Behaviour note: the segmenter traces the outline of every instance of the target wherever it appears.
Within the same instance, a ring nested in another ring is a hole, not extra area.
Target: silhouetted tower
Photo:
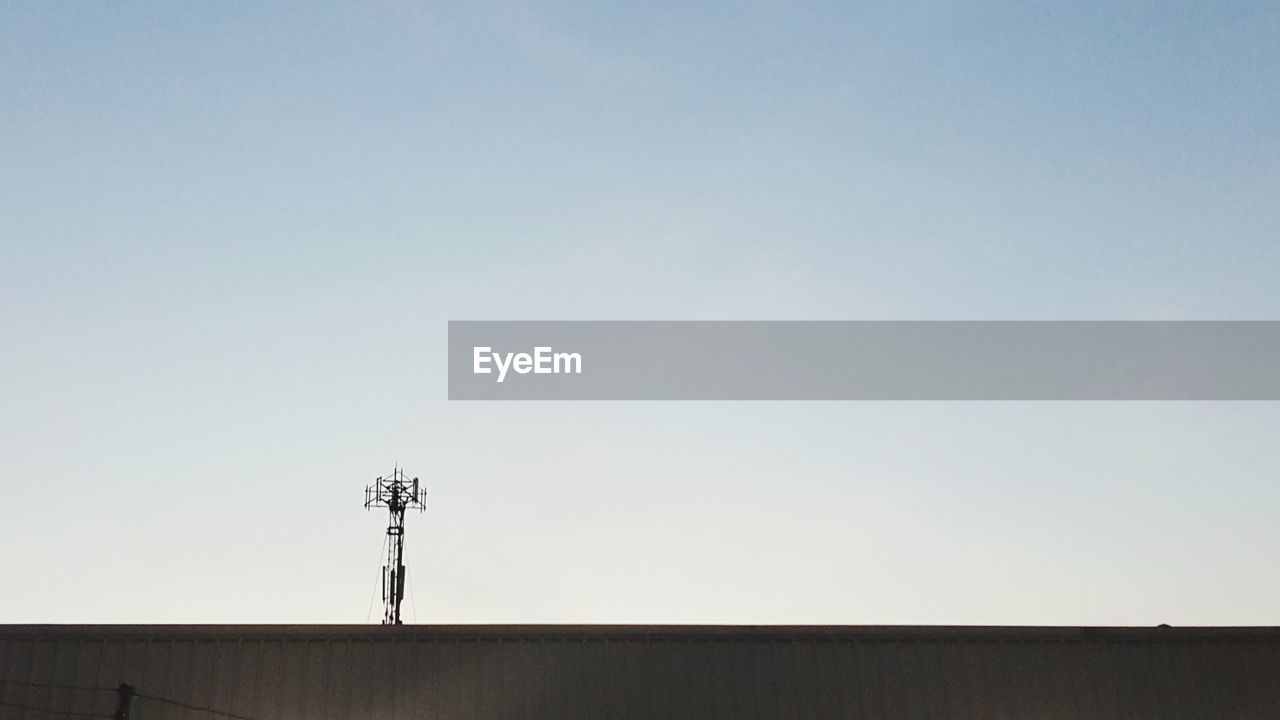
[[[425,510],[425,488],[420,488],[418,477],[406,479],[403,470],[397,467],[390,477],[378,477],[374,484],[366,487],[365,508],[388,507],[390,519],[387,531],[387,560],[383,567],[382,580],[384,607],[383,625],[402,625],[400,608],[404,595],[405,577],[404,554],[404,517],[406,509]]]

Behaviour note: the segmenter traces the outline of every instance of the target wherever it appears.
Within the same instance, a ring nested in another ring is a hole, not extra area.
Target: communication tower
[[[377,478],[373,484],[366,487],[365,496],[365,508],[388,507],[390,520],[387,529],[387,558],[382,570],[382,593],[384,604],[383,625],[402,625],[400,608],[404,595],[406,570],[404,564],[404,518],[406,510],[415,509],[422,513],[426,507],[426,494],[417,477],[407,479],[402,469],[396,467],[390,476]]]

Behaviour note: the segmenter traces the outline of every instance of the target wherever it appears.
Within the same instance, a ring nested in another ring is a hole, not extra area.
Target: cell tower
[[[365,496],[365,508],[388,507],[390,519],[387,531],[387,559],[382,572],[382,592],[384,604],[383,625],[402,625],[400,608],[404,595],[406,570],[403,562],[404,544],[404,517],[406,509],[417,509],[420,513],[426,509],[426,497],[425,488],[421,488],[417,477],[407,479],[402,469],[396,467],[390,477],[378,477],[374,484],[366,487]]]

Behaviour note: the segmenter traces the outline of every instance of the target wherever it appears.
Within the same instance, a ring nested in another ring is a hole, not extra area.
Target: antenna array
[[[388,507],[390,520],[387,530],[387,557],[382,574],[382,591],[384,610],[382,625],[402,625],[400,606],[404,596],[406,570],[404,564],[404,516],[407,509],[416,509],[420,512],[426,509],[426,494],[417,477],[407,479],[402,469],[396,467],[390,476],[377,478],[373,484],[365,488],[365,508]]]

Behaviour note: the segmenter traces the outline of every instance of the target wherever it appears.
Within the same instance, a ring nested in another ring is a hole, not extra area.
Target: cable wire
[[[367,613],[366,623],[370,623],[373,604],[378,592],[378,587],[382,579],[382,575],[385,571],[385,566],[382,565],[382,558],[384,557],[388,540],[388,536],[384,534],[383,539],[382,547],[379,552],[379,559],[378,563],[379,569],[379,575],[376,577]]]
[[[237,720],[255,720],[254,718],[215,709],[192,705],[167,698],[134,692],[132,698],[168,704],[195,712],[201,712]],[[101,692],[117,692],[118,688],[113,688],[67,685],[0,679],[0,684],[33,688]],[[107,714],[72,711],[52,710],[39,707],[0,700],[0,707],[34,711],[51,715],[73,717],[108,718],[113,717]]]
[[[225,711],[199,706],[197,706],[166,698],[139,693],[135,693],[133,698],[147,700],[171,705],[195,712],[200,712],[223,717],[230,718],[237,720],[255,720],[255,718]]]
[[[106,714],[71,711],[67,711],[51,710],[35,706],[16,703],[0,700],[0,707],[5,707],[42,713],[49,715],[72,717],[111,718],[111,716]]]
[[[418,622],[416,611],[416,597],[413,586],[411,570],[406,566],[406,576],[409,586],[409,595],[411,602],[411,608],[413,612],[413,620],[415,624]]]
[[[0,679],[0,684],[27,687],[46,689],[71,690],[105,692],[116,692],[117,688],[98,687],[43,683],[16,680]]]

